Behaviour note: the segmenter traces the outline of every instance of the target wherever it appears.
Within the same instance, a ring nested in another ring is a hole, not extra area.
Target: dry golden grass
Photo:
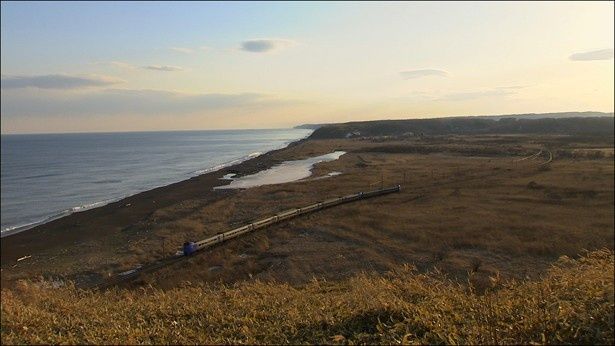
[[[299,288],[280,283],[246,282],[231,286],[209,284],[187,285],[166,291],[150,288],[135,290],[115,289],[103,292],[79,290],[72,287],[51,288],[47,285],[22,282],[13,290],[2,289],[1,344],[134,344],[138,343],[229,344],[379,343],[384,344],[518,344],[539,343],[612,344],[614,327],[613,278],[614,255],[610,249],[584,253],[579,259],[560,258],[540,281],[501,282],[498,277],[491,278],[489,291],[478,295],[471,286],[457,284],[437,272],[421,274],[409,266],[403,266],[382,276],[361,275],[337,282],[315,280]]]
[[[294,285],[302,284],[314,277],[338,280],[350,277],[362,271],[383,273],[405,263],[414,264],[421,273],[436,268],[462,282],[467,281],[467,271],[474,271],[473,281],[478,285],[496,272],[507,278],[537,277],[560,255],[574,256],[584,249],[614,248],[614,163],[611,158],[559,157],[557,152],[612,148],[612,138],[581,138],[566,136],[499,136],[439,136],[419,138],[377,140],[312,140],[299,143],[271,155],[273,162],[311,157],[336,150],[348,151],[338,160],[319,164],[314,167],[313,178],[338,170],[343,174],[331,178],[259,187],[241,191],[218,190],[162,207],[135,223],[108,235],[42,251],[26,261],[8,263],[2,269],[3,283],[40,276],[89,282],[171,255],[187,240],[199,240],[292,207],[299,207],[332,197],[378,188],[382,176],[386,185],[402,184],[402,192],[337,207],[306,215],[226,243],[181,263],[144,276],[141,281],[161,288],[173,288],[182,280],[232,283],[253,278],[284,282]],[[556,157],[549,165],[541,165],[547,156],[518,161],[537,152],[547,147]],[[423,147],[428,153],[415,152]]]
[[[386,185],[402,184],[402,192],[319,211],[229,242],[179,265],[164,269],[143,280],[158,287],[173,287],[180,280],[236,282],[254,277],[264,281],[269,280],[300,284],[316,277],[337,280],[365,271],[385,272],[405,263],[416,265],[420,272],[437,268],[463,282],[467,281],[467,271],[475,271],[473,279],[478,285],[496,272],[507,278],[537,277],[560,255],[574,256],[584,249],[613,248],[613,160],[557,159],[544,169],[545,156],[531,160],[517,161],[521,156],[477,156],[453,153],[416,154],[403,152],[405,146],[415,147],[412,141],[388,141],[385,145],[365,140],[313,141],[290,148],[292,157],[339,149],[349,151],[338,160],[317,165],[313,176],[321,176],[333,171],[344,172],[334,178],[260,187],[241,191],[211,205],[206,205],[192,216],[201,220],[202,229],[190,233],[174,228],[175,244],[185,239],[201,239],[246,221],[274,213],[290,207],[306,205],[322,199],[379,187],[382,175]],[[453,147],[468,144],[466,152],[481,142],[490,148],[502,145],[521,148],[531,155],[539,151],[538,143],[556,140],[551,138],[490,137],[484,138],[447,138],[429,139],[428,145]],[[220,267],[216,272],[208,270],[213,266]],[[393,146],[396,152],[385,152]],[[502,153],[513,149],[501,148]]]

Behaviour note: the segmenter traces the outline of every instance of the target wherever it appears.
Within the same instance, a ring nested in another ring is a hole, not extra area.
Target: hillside
[[[382,276],[360,275],[338,283],[317,280],[298,288],[278,283],[246,282],[233,286],[209,285],[189,285],[168,291],[147,288],[135,291],[115,289],[107,292],[83,291],[68,287],[56,289],[23,283],[14,291],[2,290],[1,344],[43,343],[106,344],[128,343],[181,344],[300,344],[347,343],[392,344],[402,343],[421,344],[517,344],[540,343],[613,344],[613,251],[602,250],[589,253],[575,260],[563,256],[541,281],[503,283],[493,276],[487,293],[481,294],[452,282],[437,272],[419,274],[411,266],[404,266]]]
[[[328,125],[317,128],[310,137],[314,139],[325,139],[353,137],[416,135],[481,134],[551,134],[613,135],[614,119],[611,113],[602,113],[606,116],[594,117],[528,118],[518,115],[491,117],[465,117],[422,119],[386,120],[355,122]]]
[[[2,344],[43,343],[201,343],[259,343],[463,343],[468,344],[521,343],[613,343],[613,230],[614,172],[612,128],[606,135],[480,134],[365,136],[350,139],[304,140],[245,162],[61,219],[42,228],[2,239]],[[262,217],[330,198],[397,184],[403,188],[397,193],[323,210],[254,232],[139,276],[107,291],[92,290],[92,285],[172,255],[184,241],[204,239]],[[318,156],[338,150],[347,152],[337,160],[314,165],[311,178],[282,184],[265,185],[237,191],[212,189],[228,174],[250,175],[283,162]]]
[[[494,119],[507,118],[530,119],[553,118],[574,118],[597,117],[614,117],[614,112],[607,113],[603,112],[586,111],[584,112],[567,112],[545,113],[537,113],[515,114],[501,115],[479,116],[476,117],[483,118],[489,118]]]

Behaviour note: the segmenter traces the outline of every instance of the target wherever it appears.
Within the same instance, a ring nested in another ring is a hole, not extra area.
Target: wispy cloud
[[[517,94],[517,89],[524,88],[520,86],[512,86],[508,87],[485,88],[476,90],[454,91],[441,91],[437,90],[423,91],[419,90],[413,91],[400,98],[397,98],[397,100],[405,101],[409,100],[422,101],[462,101],[486,98],[497,98],[506,97]]]
[[[499,88],[491,89],[473,91],[447,93],[436,99],[442,101],[461,101],[477,99],[483,98],[502,97],[511,95],[516,93],[516,92]]]
[[[604,60],[608,60],[613,59],[614,53],[613,49],[599,49],[601,50],[596,50],[583,52],[575,53],[569,56],[569,59],[575,61],[585,61]]]
[[[448,76],[448,72],[444,71],[445,70],[433,69],[419,69],[415,70],[412,70],[402,71],[399,73],[402,78],[407,79],[412,79],[425,77],[432,76],[437,76],[444,77]]]
[[[159,71],[172,72],[177,71],[181,71],[185,70],[183,68],[178,66],[164,65],[149,65],[147,66],[143,66],[144,69]]]
[[[133,65],[129,63],[118,61],[110,61],[108,62],[99,62],[93,64],[102,65],[106,65],[129,70],[142,69],[167,72],[182,71],[186,69],[178,66],[168,65],[149,65],[138,67],[140,66]]]
[[[95,62],[91,64],[95,65],[99,65],[110,66],[117,68],[129,70],[133,70],[137,68],[138,67],[134,65],[126,62],[120,61],[105,61],[101,62]]]
[[[255,93],[223,94],[190,94],[158,90],[105,89],[86,92],[52,91],[43,91],[34,92],[24,89],[4,92],[1,107],[1,113],[3,117],[32,116],[75,116],[133,114],[140,115],[156,115],[179,116],[185,114],[205,114],[218,111],[231,110],[253,110],[264,107],[270,107],[285,104],[289,102],[270,95]]]
[[[270,38],[268,39],[257,39],[247,40],[241,43],[241,48],[242,50],[254,53],[263,53],[270,52],[290,47],[296,44],[296,42],[292,40],[284,39],[274,39]]]
[[[190,48],[182,47],[170,47],[169,50],[180,53],[186,54],[190,54],[194,52],[194,49]]]
[[[525,85],[514,85],[512,86],[502,86],[496,87],[496,89],[505,90],[517,90],[529,87]]]
[[[123,83],[124,81],[114,77],[94,75],[88,76],[77,76],[57,74],[51,75],[23,76],[1,76],[1,89],[8,89],[30,88],[49,89],[75,89],[91,87],[100,87]]]

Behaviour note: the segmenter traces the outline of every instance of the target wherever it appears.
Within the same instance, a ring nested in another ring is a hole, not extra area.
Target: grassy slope
[[[400,343],[613,343],[613,276],[614,256],[610,249],[588,253],[575,260],[563,256],[540,281],[501,284],[496,277],[492,280],[493,288],[485,294],[476,294],[468,287],[456,284],[437,273],[420,274],[406,266],[382,276],[361,275],[339,282],[315,281],[296,289],[286,284],[245,282],[232,286],[208,285],[184,286],[167,291],[147,289],[133,291],[117,289],[105,292],[82,291],[71,288],[50,289],[38,285],[22,283],[16,290],[2,290],[1,344],[28,343],[327,343],[335,342]]]
[[[480,117],[417,119],[391,120],[385,120],[354,122],[327,125],[316,129],[309,138],[316,139],[343,138],[356,131],[361,136],[391,136],[402,135],[410,132],[416,134],[423,133],[427,135],[462,134],[560,134],[613,135],[614,118],[610,116],[603,117],[542,119],[512,118],[478,118]]]

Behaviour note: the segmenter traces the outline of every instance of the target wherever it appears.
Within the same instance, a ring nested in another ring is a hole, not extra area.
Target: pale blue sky
[[[333,4],[322,5],[306,3],[280,3],[232,2],[224,3],[204,2],[98,2],[94,3],[54,2],[44,3],[2,2],[2,57],[3,69],[15,73],[30,73],[71,70],[75,63],[86,64],[94,61],[119,59],[141,61],[155,60],[154,54],[158,57],[170,57],[173,52],[164,51],[170,47],[197,47],[209,45],[221,48],[230,48],[249,37],[297,36],[306,34],[306,29],[321,26],[327,20],[333,19],[334,14],[331,10],[340,6]],[[45,64],[41,63],[41,54],[44,54]]]
[[[375,3],[250,3],[140,2],[41,3],[3,2],[1,6],[2,132],[46,132],[285,127],[308,122],[330,122],[369,119],[585,110],[613,111],[613,2],[519,3]]]

